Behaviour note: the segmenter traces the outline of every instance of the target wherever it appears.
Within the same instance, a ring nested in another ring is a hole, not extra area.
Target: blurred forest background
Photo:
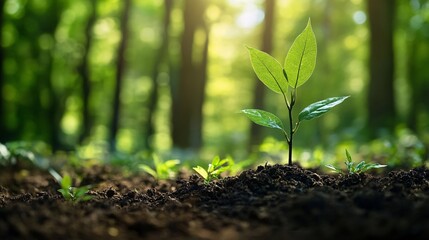
[[[406,129],[428,146],[429,138],[429,0],[299,0],[5,0],[1,0],[0,97],[0,142],[17,141],[44,141],[55,150],[72,150],[79,146],[102,146],[111,151],[130,153],[141,151],[168,151],[177,149],[243,156],[270,136],[282,140],[282,136],[274,131],[257,127],[238,112],[244,108],[263,108],[286,118],[285,106],[277,94],[272,94],[257,80],[250,63],[246,45],[258,48],[273,55],[282,63],[293,41],[304,28],[310,17],[318,44],[317,67],[308,83],[298,90],[297,112],[310,103],[332,96],[352,95],[345,103],[328,114],[314,121],[303,123],[295,139],[297,148],[327,147],[345,141],[364,142],[394,134],[400,129]]]

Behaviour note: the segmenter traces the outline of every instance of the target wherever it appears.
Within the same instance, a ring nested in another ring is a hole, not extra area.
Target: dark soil
[[[260,166],[254,170],[248,170],[235,177],[229,177],[206,185],[196,176],[169,182],[156,182],[145,176],[124,177],[104,167],[94,169],[84,174],[84,181],[80,184],[91,184],[95,187],[89,193],[95,197],[87,202],[73,203],[65,201],[57,191],[58,186],[51,176],[41,171],[14,171],[1,170],[0,175],[0,239],[204,239],[342,239],[429,239],[429,169],[416,169],[408,171],[393,171],[384,176],[368,174],[348,175],[322,175],[294,166],[276,165],[272,166]]]

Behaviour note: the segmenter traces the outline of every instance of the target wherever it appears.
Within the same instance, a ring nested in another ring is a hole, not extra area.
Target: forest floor
[[[392,171],[386,174],[323,175],[296,166],[268,165],[245,171],[237,176],[225,178],[205,185],[196,175],[172,181],[156,181],[146,176],[133,176],[125,177],[106,167],[90,168],[83,173],[83,184],[91,184],[95,187],[89,192],[94,198],[86,202],[72,203],[64,200],[58,191],[58,185],[50,175],[42,171],[14,171],[3,169],[0,173],[0,239],[205,239],[339,239],[343,237],[349,239],[427,239],[429,235],[429,170],[421,168],[404,171]]]

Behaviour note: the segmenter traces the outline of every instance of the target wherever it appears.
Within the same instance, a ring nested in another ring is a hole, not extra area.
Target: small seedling
[[[219,179],[220,178],[220,174],[224,172],[229,170],[234,163],[234,162],[231,157],[227,157],[227,158],[221,160],[219,156],[215,156],[210,164],[208,165],[207,170],[200,166],[194,167],[193,168],[204,180],[205,183],[208,183],[215,179]]]
[[[58,190],[66,200],[75,203],[92,199],[92,196],[91,196],[87,194],[90,188],[90,186],[73,187],[72,184],[72,180],[70,176],[66,174],[62,177],[59,173],[52,169],[48,169],[50,173],[60,185],[62,189],[58,189]]]
[[[170,179],[175,177],[176,171],[175,167],[179,164],[180,164],[180,160],[175,159],[164,161],[163,161],[155,154],[153,154],[152,159],[153,157],[153,162],[154,168],[148,165],[144,164],[139,165],[139,168],[143,170],[154,177],[156,179]]]
[[[386,167],[388,165],[384,165],[376,163],[365,163],[365,161],[361,161],[361,162],[355,165],[350,154],[346,149],[346,159],[345,163],[347,171],[350,174],[357,174],[365,172],[371,169],[374,169]],[[335,167],[331,165],[326,165],[326,167],[327,167],[334,171],[338,173],[343,173],[342,169]]]
[[[302,121],[317,118],[348,98],[350,96],[335,97],[316,102],[303,109],[299,114],[298,120],[294,125],[293,116],[293,109],[297,99],[297,88],[304,84],[310,77],[314,70],[316,61],[317,49],[316,39],[309,20],[307,25],[303,32],[296,38],[287,55],[283,66],[274,58],[268,54],[259,50],[249,47],[248,48],[253,69],[260,80],[271,90],[282,95],[289,115],[288,132],[282,122],[277,116],[269,112],[257,109],[244,109],[242,111],[250,120],[259,125],[275,129],[279,129],[284,135],[288,144],[289,150],[289,165],[292,165],[292,155],[293,137]],[[289,98],[286,96],[290,94]]]

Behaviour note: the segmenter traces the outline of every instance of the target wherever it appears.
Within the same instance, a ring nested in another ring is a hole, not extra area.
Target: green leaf
[[[365,161],[362,161],[356,165],[354,169],[354,172],[358,173],[362,172],[362,171],[366,164],[365,165]]]
[[[230,166],[224,166],[226,167],[221,167],[215,170],[212,174],[213,175],[219,175],[224,172],[229,170],[230,168]]]
[[[72,197],[69,191],[70,190],[62,189],[58,189],[57,191],[61,193],[63,197],[67,200],[71,199]]]
[[[222,171],[220,170],[222,169],[216,169],[218,170],[214,170],[213,173],[212,171],[210,175],[215,178],[219,178],[218,177]]]
[[[156,167],[162,163],[162,162],[158,155],[156,154],[152,154],[153,161],[155,169],[156,168],[158,168]]]
[[[69,189],[72,185],[72,181],[70,176],[68,175],[64,175],[62,179],[61,180],[61,188],[64,189]]]
[[[377,164],[379,163],[372,165],[371,168],[380,168],[387,167],[387,165],[381,164]]]
[[[271,113],[262,110],[254,109],[243,109],[245,110],[241,110],[250,120],[259,125],[271,128],[283,130],[284,131],[283,125],[280,119],[275,115]]]
[[[215,166],[212,164],[208,164],[207,172],[209,175],[215,170]]]
[[[79,198],[85,195],[88,191],[88,189],[84,187],[75,187],[77,188],[73,188],[72,191],[73,192],[75,197],[78,198]]]
[[[60,185],[61,185],[62,179],[61,175],[56,171],[53,169],[51,168],[48,170],[49,172]]]
[[[175,167],[176,165],[180,164],[180,160],[174,159],[170,160],[164,161],[166,162],[162,165],[166,165],[164,166],[168,169],[171,169]]]
[[[342,97],[334,97],[319,101],[308,106],[299,113],[299,121],[306,120],[310,120],[318,117],[327,112],[332,108],[341,103],[350,96],[344,96]]]
[[[217,167],[220,167],[226,165],[232,165],[229,159],[222,159],[217,165]]]
[[[138,167],[147,173],[151,175],[155,178],[158,178],[158,176],[157,172],[150,167],[151,166],[145,165],[141,165]]]
[[[286,93],[288,88],[287,81],[283,73],[283,69],[280,63],[274,58],[268,54],[259,50],[255,49],[256,48],[247,47],[249,52],[251,63],[255,73],[262,82],[269,88],[273,91],[277,93]]]
[[[291,87],[296,88],[302,85],[309,79],[313,72],[316,64],[317,48],[316,38],[312,29],[310,20],[308,20],[308,24],[302,33],[296,38],[289,51],[285,59],[284,68],[287,74],[288,82]]]
[[[203,168],[199,166],[195,167],[192,168],[204,179],[207,179],[208,178],[208,174],[207,171]]]
[[[213,159],[211,164],[215,167],[219,165],[220,159],[220,157],[219,156],[215,156]]]
[[[346,161],[351,163],[352,162],[352,158],[350,154],[347,149],[345,150],[347,159]]]
[[[88,201],[92,199],[94,197],[90,195],[85,195],[83,196],[78,200],[83,201]]]
[[[376,163],[370,163],[368,164],[364,164],[366,165],[362,168],[362,172],[369,171],[367,170],[381,168],[388,166],[386,165],[384,165]]]
[[[87,189],[76,188],[75,194],[74,194],[76,198],[80,198],[84,196],[85,196],[88,191]]]
[[[341,169],[335,167],[332,165],[329,164],[325,165],[326,167],[334,171],[334,172],[341,173],[342,173]]]

